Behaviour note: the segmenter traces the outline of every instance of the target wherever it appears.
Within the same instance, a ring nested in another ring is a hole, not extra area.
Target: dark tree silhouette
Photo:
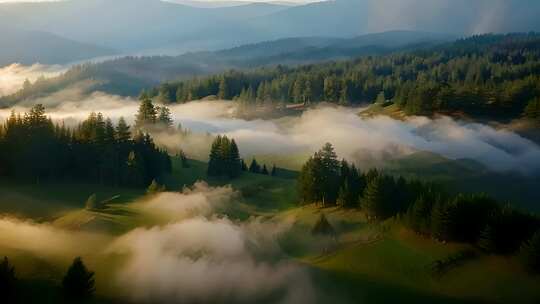
[[[84,264],[81,258],[77,256],[69,268],[62,282],[62,286],[65,294],[68,299],[75,300],[80,300],[92,297],[95,292],[95,284],[94,273],[89,271]]]
[[[4,303],[17,303],[19,299],[18,294],[17,280],[14,267],[10,265],[8,258],[5,256],[3,260],[0,264],[0,300]]]

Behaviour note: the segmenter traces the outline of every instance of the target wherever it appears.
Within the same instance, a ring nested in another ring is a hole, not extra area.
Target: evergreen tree
[[[165,106],[160,106],[157,111],[158,113],[157,122],[162,126],[168,128],[172,128],[174,122],[171,116],[171,113],[169,108]]]
[[[9,262],[8,258],[4,257],[3,261],[0,264],[0,299],[2,299],[3,303],[17,303],[18,301],[17,279],[15,274],[15,270],[13,266]]]
[[[384,182],[382,177],[378,177],[369,182],[364,192],[363,197],[361,201],[361,209],[365,212],[366,216],[370,221],[375,220],[380,220],[385,218],[386,214],[385,209],[386,199],[385,195]]]
[[[519,257],[520,255],[521,260],[528,271],[535,274],[540,274],[540,230],[533,235],[531,239],[527,241],[521,246]]]
[[[277,176],[277,169],[275,165],[275,164],[272,166],[271,173],[270,175],[273,176]]]
[[[265,175],[269,175],[269,172],[265,164],[264,163],[262,170],[261,169],[261,174]]]
[[[312,229],[312,234],[315,235],[335,235],[335,231],[331,224],[329,222],[326,217],[322,212],[321,215],[317,221]]]
[[[118,124],[116,128],[116,135],[118,142],[124,143],[128,142],[131,138],[131,135],[130,128],[123,117],[120,117]]]
[[[151,99],[142,95],[140,99],[140,104],[137,115],[136,114],[135,127],[137,129],[139,129],[155,124],[157,120],[157,113]]]
[[[253,158],[251,163],[249,167],[249,172],[259,174],[261,170],[260,166],[256,160],[257,159]]]
[[[228,154],[229,155],[228,164],[228,174],[230,178],[234,178],[239,176],[241,173],[242,169],[242,165],[240,157],[239,149],[234,139],[232,139],[230,143],[229,150],[230,150]]]
[[[431,229],[433,238],[440,241],[446,241],[450,239],[451,233],[449,224],[450,216],[448,211],[447,204],[442,201],[438,201],[434,206],[432,211],[431,220]]]
[[[207,172],[208,176],[233,178],[237,177],[241,174],[243,161],[240,158],[240,153],[237,145],[234,139],[230,140],[225,136],[218,136],[212,144],[209,159],[208,168]]]
[[[222,100],[226,100],[229,96],[228,91],[227,79],[226,81],[225,77],[222,77],[219,84],[218,98]]]
[[[95,290],[95,284],[94,273],[89,271],[84,264],[81,258],[77,256],[69,268],[67,272],[62,281],[62,286],[66,296],[70,299],[75,300],[81,300],[86,299],[90,297],[94,294]]]

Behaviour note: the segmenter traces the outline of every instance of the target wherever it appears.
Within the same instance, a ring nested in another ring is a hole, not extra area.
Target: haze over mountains
[[[540,2],[533,0],[345,0],[327,1],[295,6],[284,4],[257,3],[240,5],[232,2],[224,7],[197,7],[192,1],[177,3],[153,0],[68,0],[58,2],[6,3],[0,4],[0,28],[15,27],[19,30],[41,32],[40,36],[32,39],[38,41],[48,39],[44,35],[55,35],[68,40],[62,43],[82,43],[91,45],[84,54],[68,49],[51,63],[63,63],[84,57],[100,56],[104,54],[129,53],[179,54],[186,51],[201,50],[213,50],[245,44],[283,38],[312,36],[351,37],[367,33],[391,30],[404,30],[425,31],[463,35],[486,32],[506,32],[540,30],[540,22],[534,13],[540,6]],[[25,63],[28,57],[44,63],[49,57],[31,54],[14,59]],[[16,49],[22,45],[18,40],[4,37],[3,43]],[[42,46],[42,52],[54,52],[54,45]],[[7,56],[0,56],[0,65],[10,60]]]
[[[238,47],[211,52],[198,52],[188,53],[178,56],[124,57],[93,64],[72,67],[63,75],[43,81],[36,82],[26,90],[10,96],[0,97],[0,106],[10,105],[33,97],[42,96],[69,88],[76,88],[83,93],[89,93],[96,90],[112,94],[136,96],[144,89],[152,88],[162,82],[183,79],[220,72],[230,69],[246,69],[264,66],[308,64],[332,60],[340,60],[371,55],[381,55],[399,51],[426,48],[453,40],[456,36],[424,32],[400,31],[362,35],[352,38],[310,37],[288,38],[245,45]]]

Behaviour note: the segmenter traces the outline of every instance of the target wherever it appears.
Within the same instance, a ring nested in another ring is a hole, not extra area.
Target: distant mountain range
[[[0,28],[17,26],[19,30],[47,32],[52,35],[104,49],[114,50],[121,53],[135,53],[150,49],[157,53],[172,53],[179,54],[187,51],[224,49],[245,44],[291,37],[321,36],[346,38],[373,32],[397,30],[425,31],[463,35],[485,32],[540,31],[540,19],[536,17],[540,11],[540,1],[534,0],[336,0],[293,6],[288,3],[280,4],[257,3],[245,4],[234,1],[225,6],[215,7],[194,7],[198,4],[192,0],[175,0],[179,3],[156,0],[68,0],[54,2],[0,3]],[[12,45],[11,40],[4,40],[2,45]],[[56,63],[62,63],[72,59],[70,54],[66,59]],[[39,51],[35,50],[37,60],[41,60]]]
[[[87,84],[92,80],[92,85],[84,87],[89,92],[97,90],[120,95],[138,95],[143,89],[153,87],[162,82],[183,79],[220,72],[229,69],[242,69],[282,64],[293,65],[313,63],[331,60],[348,59],[368,55],[381,55],[397,51],[431,47],[431,46],[453,40],[455,36],[423,32],[394,31],[390,32],[364,35],[353,38],[331,38],[323,37],[289,38],[253,44],[212,52],[198,52],[175,56],[129,57],[125,57],[94,64],[88,64],[73,67],[65,74],[31,86],[28,90],[0,98],[0,104],[6,106],[25,100],[57,92],[83,82]]]
[[[39,31],[32,31],[15,29],[7,27],[0,27],[0,38],[2,42],[0,49],[0,67],[15,63],[30,65],[37,62],[44,64],[53,64],[78,61],[90,58],[113,55],[117,52],[110,49],[89,44],[78,42],[45,32]]]

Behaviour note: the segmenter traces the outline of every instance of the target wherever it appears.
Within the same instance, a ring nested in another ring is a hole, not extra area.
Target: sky
[[[322,0],[287,0],[283,1],[277,0],[239,0],[239,2],[281,2],[300,3],[304,3],[319,2]],[[61,1],[59,0],[0,0],[0,3],[4,3],[23,2],[44,2]],[[196,0],[194,1],[205,2],[233,2],[234,0],[233,1],[229,0]],[[170,0],[168,1],[174,2],[174,0]]]

